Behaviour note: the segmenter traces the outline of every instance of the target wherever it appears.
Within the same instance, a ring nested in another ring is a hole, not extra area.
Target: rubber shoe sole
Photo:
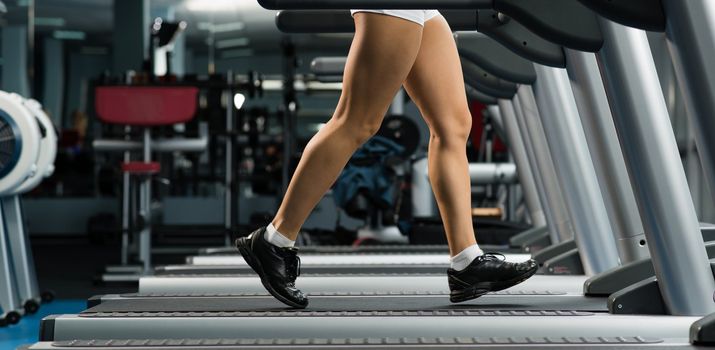
[[[464,289],[451,291],[450,296],[450,302],[457,303],[475,299],[489,293],[504,290],[519,284],[531,277],[537,272],[538,266],[535,267],[518,276],[506,281],[496,282],[482,282]]]
[[[236,239],[235,245],[247,263],[259,276],[262,284],[267,291],[275,298],[279,301],[291,307],[303,309],[307,307],[308,303],[304,304],[300,304],[286,298],[276,291],[267,280],[265,272],[259,259],[256,258],[255,255],[250,248],[248,240],[244,237]]]

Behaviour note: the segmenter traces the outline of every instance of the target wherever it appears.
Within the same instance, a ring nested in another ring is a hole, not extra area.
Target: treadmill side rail
[[[608,300],[608,304],[609,312],[613,314],[629,314],[652,315],[665,315],[669,314],[666,306],[660,291],[656,277],[650,277],[621,290],[611,295]]]
[[[692,344],[698,345],[702,345],[711,346],[715,345],[715,313],[708,315],[701,319],[693,323],[690,329],[690,340]]]
[[[647,258],[620,266],[592,277],[587,280],[584,284],[584,295],[589,296],[607,296],[645,279],[655,275],[651,259]]]
[[[578,249],[574,248],[545,261],[542,267],[541,271],[545,274],[562,275],[566,274],[573,275],[580,275],[585,273],[580,254]]]
[[[547,247],[537,252],[532,254],[532,259],[536,260],[539,264],[543,264],[547,261],[561,254],[577,248],[575,241],[576,240],[570,239]]]

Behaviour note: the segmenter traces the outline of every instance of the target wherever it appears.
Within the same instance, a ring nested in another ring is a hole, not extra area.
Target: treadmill
[[[488,74],[475,64],[466,61],[470,59],[489,67],[495,67],[499,63],[509,66],[511,70],[502,67],[496,70],[513,79],[524,83],[535,80],[533,68],[529,71],[531,64],[527,62],[528,69],[523,68],[525,60],[511,57],[511,52],[504,53],[504,48],[487,38],[483,37],[471,37],[466,33],[459,33],[458,38],[460,52],[465,58],[465,67],[474,66],[472,70],[465,69],[465,73],[474,73],[467,75],[466,80],[483,89],[488,89],[485,94],[492,94],[504,97],[513,97],[516,87],[512,82],[511,95],[509,95],[509,82],[492,82],[496,79],[481,79]],[[156,271],[162,278],[155,278],[156,282],[161,284],[172,290],[173,281],[169,281],[170,276],[180,276],[175,278],[180,285],[179,289],[190,283],[186,278],[191,276],[202,275],[202,281],[195,284],[201,291],[215,284],[207,282],[207,278],[210,274],[223,279],[220,283],[224,283],[226,276],[233,274],[240,275],[252,273],[250,268],[246,267],[240,256],[211,256],[191,257],[190,260],[197,265],[204,265],[210,263],[222,264],[210,266],[168,266]],[[313,266],[304,259],[303,270],[309,274],[362,273],[377,273],[402,274],[406,273],[443,274],[446,267],[446,258],[443,265],[435,264],[429,264],[425,256],[415,256],[406,256],[414,259],[420,264],[413,264],[414,262],[392,265],[373,264],[367,263],[365,257],[355,256],[355,262],[350,264],[337,264],[334,257],[323,256],[327,262],[333,261],[330,265]],[[545,258],[545,270],[560,273],[577,271],[582,272],[580,265],[580,256],[574,247],[554,256],[553,262]],[[625,255],[620,257],[622,262],[639,261],[636,267],[632,267],[627,270],[646,271],[642,278],[653,275],[651,264],[647,259],[635,260],[643,254],[643,247],[639,245],[634,249],[624,249]],[[282,12],[277,18],[280,28],[295,30],[297,26],[302,25],[298,30],[312,29],[318,18],[310,18],[310,14],[301,13],[302,17],[309,16],[301,21],[294,16],[288,16]],[[539,49],[529,54],[533,59],[543,61],[545,56],[558,58],[558,54],[544,55],[542,51],[551,50],[557,50],[562,53],[560,57],[556,62],[565,62],[561,48],[530,37],[531,47]],[[332,59],[324,62],[314,62],[313,67],[319,66],[336,74],[343,71],[340,60]],[[625,198],[619,206],[629,208],[635,206],[634,200]],[[636,220],[628,220],[632,227],[634,222],[639,225],[634,229],[622,230],[622,232],[641,232],[640,223]],[[640,239],[641,233],[624,238],[619,236],[619,241],[635,242],[634,237]],[[514,22],[510,22],[512,32],[524,37],[524,30],[514,30]],[[479,56],[480,52],[496,52],[495,55],[483,57]],[[514,119],[513,113],[509,114],[506,110],[502,119]],[[519,169],[529,169],[529,164],[522,161],[519,165]],[[600,167],[610,169],[618,169],[617,164]],[[520,139],[518,132],[509,142]],[[711,229],[704,229],[704,234],[715,232]],[[511,126],[506,130],[518,130],[518,127]],[[556,219],[555,227],[562,226],[557,222],[564,219]],[[470,51],[470,45],[480,49]],[[146,283],[142,283],[139,287],[141,291]],[[509,106],[504,105],[502,109],[508,110]],[[398,257],[394,255],[387,258],[394,259]],[[349,21],[350,17],[341,17]],[[318,15],[325,17],[325,12]],[[530,115],[531,119],[539,117]],[[547,207],[558,207],[555,204]],[[549,169],[548,165],[541,168]],[[583,279],[577,284],[582,285]],[[611,288],[608,293],[615,291]],[[293,20],[288,22],[285,18]],[[545,176],[551,178],[555,176]],[[624,187],[621,183],[620,188]]]
[[[407,347],[420,347],[414,343],[439,346],[440,341],[450,346],[450,339],[464,338],[463,347],[495,346],[499,343],[514,347],[569,347],[576,343],[610,348],[673,346],[689,347],[689,331],[698,336],[706,328],[699,316],[635,316],[573,311],[529,311],[509,309],[509,305],[490,304],[481,309],[474,305],[470,308],[460,310],[459,305],[449,305],[443,296],[435,296],[432,307],[404,310],[388,305],[387,310],[363,310],[361,305],[351,306],[349,310],[335,308],[321,309],[321,303],[337,302],[328,298],[313,299],[317,310],[276,310],[271,307],[272,298],[246,297],[241,303],[254,303],[249,311],[206,311],[212,306],[200,307],[191,302],[160,302],[156,299],[145,302],[152,312],[133,310],[130,303],[104,303],[80,316],[56,316],[43,321],[42,340],[135,338],[155,339],[183,337],[192,339],[213,338],[271,338],[269,346],[294,345],[330,334],[337,341],[326,346],[350,347],[352,338],[357,346],[386,346],[404,339],[417,339]],[[706,258],[694,213],[687,200],[679,201],[684,207],[669,208],[671,216],[657,214],[667,206],[657,202],[666,198],[653,198],[654,204],[641,199],[649,193],[666,192],[674,198],[689,197],[688,191],[675,191],[675,187],[687,186],[682,175],[671,177],[673,171],[639,172],[633,175],[632,167],[636,153],[651,167],[676,164],[677,152],[660,152],[660,159],[656,159],[655,152],[648,152],[648,145],[660,150],[660,145],[676,148],[672,135],[663,135],[668,114],[652,110],[665,105],[661,103],[644,112],[634,111],[631,117],[638,120],[647,111],[649,123],[635,123],[625,130],[634,144],[630,149],[624,148],[632,177],[645,181],[635,181],[638,199],[651,207],[641,210],[654,261],[658,284],[656,291],[666,291],[659,296],[672,312],[687,315],[713,312],[709,293],[714,289],[712,273],[705,265]],[[633,64],[623,79],[633,85],[647,73],[656,73]],[[637,86],[646,97],[656,98],[655,87],[643,83]],[[623,65],[630,55],[610,56],[615,69]],[[671,277],[672,269],[662,269],[667,261],[675,268],[686,267],[690,270]],[[379,296],[370,302],[391,304],[401,297]],[[441,0],[440,6],[466,6],[462,1]],[[631,31],[610,40],[637,40]],[[388,0],[363,5],[390,7]],[[684,229],[669,231],[663,228],[679,225]],[[321,343],[309,343],[308,347],[318,347]],[[630,42],[636,47],[642,47],[642,43]],[[436,322],[442,323],[446,327],[435,327]],[[677,253],[664,257],[672,249]],[[641,190],[653,186],[653,191]]]

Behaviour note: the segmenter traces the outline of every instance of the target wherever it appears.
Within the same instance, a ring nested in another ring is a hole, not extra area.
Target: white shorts
[[[357,12],[366,12],[377,13],[396,17],[411,21],[423,26],[425,22],[441,14],[436,10],[368,10],[358,9],[356,10],[351,10],[351,15],[353,15]]]

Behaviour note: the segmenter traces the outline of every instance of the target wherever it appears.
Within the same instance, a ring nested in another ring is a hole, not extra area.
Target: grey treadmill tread
[[[607,299],[570,295],[486,295],[480,298],[459,304],[451,303],[447,295],[424,296],[420,295],[412,296],[399,295],[379,296],[363,295],[365,296],[311,296],[308,309],[290,309],[271,296],[182,297],[125,298],[105,301],[82,312],[80,315],[90,317],[117,316],[123,313],[143,317],[175,316],[181,313],[213,313],[232,317],[253,316],[312,317],[325,315],[332,316],[358,316],[423,315],[427,316],[444,315],[478,315],[485,316],[496,314],[529,316],[530,315],[581,315],[577,312],[607,312]]]
[[[347,254],[343,253],[333,254],[318,254],[300,253],[302,267],[314,266],[362,266],[366,265],[381,266],[404,265],[427,266],[436,265],[443,266],[445,269],[449,267],[449,253],[443,253],[418,254],[402,253],[361,253]],[[247,265],[244,258],[238,254],[232,255],[218,255],[190,256],[186,258],[186,262],[191,265],[214,266],[221,266],[230,265],[243,266]],[[523,253],[521,254],[504,254],[505,260],[516,262],[528,260],[532,255]]]
[[[362,274],[366,273],[377,274],[401,274],[405,273],[422,274],[438,274],[445,275],[447,268],[443,265],[393,265],[389,266],[363,264],[343,265],[301,266],[301,274]],[[158,267],[155,271],[155,275],[215,275],[238,274],[250,274],[254,271],[246,265],[173,265],[172,266]]]
[[[329,254],[340,253],[371,253],[375,252],[380,253],[397,253],[401,252],[414,253],[436,253],[449,252],[448,245],[369,245],[359,246],[331,245],[329,246],[298,246],[301,252],[321,254],[325,253]],[[229,254],[237,254],[235,247],[216,247],[214,248],[207,248],[199,250],[200,255]],[[489,249],[500,250],[509,249],[505,246],[488,246]]]
[[[402,245],[388,245],[386,246],[360,246],[356,247],[348,246],[304,246],[296,247],[303,253],[314,255],[329,254],[360,254],[364,255],[389,253],[390,254],[410,254],[417,255],[422,254],[449,253],[448,245],[420,245],[416,246]],[[237,255],[238,251],[233,247],[222,247],[220,248],[207,248],[199,251],[199,255]],[[497,245],[479,245],[485,251],[497,251],[503,253],[522,253],[521,249]]]
[[[169,297],[241,297],[270,296],[266,290],[261,292],[245,292],[223,293],[191,293],[187,294],[181,293],[127,293],[119,295],[112,295],[102,296],[103,300],[126,298],[146,298]],[[442,291],[371,291],[349,292],[320,292],[320,291],[305,293],[310,296],[328,296],[332,297],[339,296],[351,297],[360,296],[414,296],[437,295],[448,295],[449,291],[446,290]],[[534,295],[539,295],[543,296],[550,295],[567,295],[568,293],[560,291],[538,290],[503,290],[505,291],[494,292],[489,294],[490,296],[503,295],[517,296]]]
[[[297,286],[305,293],[331,293],[394,292],[398,293],[409,292],[438,292],[442,294],[449,294],[445,273],[432,275],[422,274],[385,274],[316,275],[302,274],[297,281]],[[246,293],[264,293],[265,289],[256,274],[246,275],[171,275],[144,277],[139,282],[139,293],[178,294],[232,294],[237,292]],[[561,276],[535,275],[526,281],[507,290],[511,292],[555,291],[582,295],[584,283],[588,276]]]
[[[449,294],[445,273],[439,274],[327,274],[323,275],[303,274],[298,278],[297,286],[305,293],[373,292],[377,291],[388,292],[438,292],[442,294]],[[144,294],[148,293],[169,294],[232,294],[237,292],[250,293],[266,292],[257,275],[253,273],[241,275],[168,275],[143,277],[139,282],[139,292]],[[583,294],[583,286],[588,276],[561,276],[535,275],[519,285],[507,289],[512,292],[523,291],[557,291],[572,294]]]
[[[201,349],[223,350],[234,349],[293,349],[297,348],[344,349],[348,347],[353,350],[366,349],[374,350],[381,349],[408,348],[451,349],[457,348],[502,349],[514,350],[527,347],[535,350],[559,348],[570,348],[577,346],[581,349],[629,349],[633,350],[658,348],[679,349],[698,349],[684,341],[665,340],[654,338],[630,337],[557,337],[499,338],[495,337],[485,338],[454,338],[450,337],[428,338],[339,338],[255,339],[246,338],[238,339],[173,339],[119,340],[76,340],[39,343],[30,348],[35,350],[94,349],[122,349],[145,350],[153,349],[170,350]]]

